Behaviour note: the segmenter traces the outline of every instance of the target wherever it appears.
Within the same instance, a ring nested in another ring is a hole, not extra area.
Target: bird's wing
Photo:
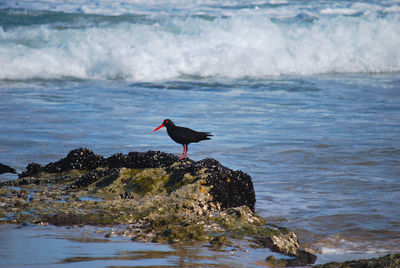
[[[180,134],[178,134],[180,139],[185,141],[186,145],[187,144],[195,142],[198,142],[202,140],[211,139],[207,136],[212,136],[210,133],[206,132],[201,132],[195,131],[191,129],[183,127],[178,127],[181,129],[177,132]]]
[[[178,143],[188,144],[194,141],[194,140],[196,136],[196,131],[193,130],[185,127],[178,127],[177,125],[176,130],[175,132],[174,130],[174,137],[172,137],[175,141],[175,139],[179,141]]]

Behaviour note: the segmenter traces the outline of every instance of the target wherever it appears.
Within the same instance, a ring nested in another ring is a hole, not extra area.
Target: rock
[[[266,258],[267,266],[278,267],[298,267],[302,266],[311,265],[317,260],[317,256],[303,250],[298,249],[296,255],[292,257],[295,257],[290,259],[286,258],[282,259],[278,259],[271,255]]]
[[[97,169],[89,172],[85,174],[80,177],[69,186],[69,188],[82,188],[87,186],[99,180],[117,172],[117,170],[115,169]]]
[[[269,256],[266,260],[269,265],[276,267],[294,267],[307,265],[314,264],[318,257],[306,251],[300,249],[299,242],[296,235],[292,232],[285,228],[275,226],[279,231],[278,235],[274,235],[259,237],[255,237],[255,242],[259,245],[270,248],[273,251],[286,254],[295,258],[289,259],[277,259],[273,256]]]
[[[317,259],[317,256],[308,252],[304,250],[298,249],[297,251],[296,258],[294,259],[289,260],[289,266],[297,267],[299,266],[303,266],[306,264],[310,265],[315,263]]]
[[[189,159],[178,160],[176,156],[157,151],[133,152],[126,154],[115,154],[107,158],[95,154],[87,148],[80,148],[70,152],[64,159],[43,166],[33,163],[28,165],[25,172],[21,173],[18,179],[0,184],[0,213],[8,216],[0,219],[0,223],[27,223],[65,225],[121,226],[109,234],[130,237],[134,240],[173,243],[180,243],[192,241],[200,241],[213,250],[222,250],[226,247],[232,247],[238,239],[245,240],[259,247],[266,247],[286,255],[298,257],[302,255],[296,235],[289,230],[268,224],[263,218],[254,213],[256,199],[251,176],[241,171],[234,171],[221,165],[216,159],[205,159],[197,162]],[[17,186],[10,192],[9,186]]]
[[[273,235],[265,237],[257,237],[255,238],[255,242],[261,246],[271,248],[273,251],[278,252],[284,253],[290,256],[295,256],[297,255],[297,251],[299,247],[299,243],[296,235],[288,230],[283,228],[280,228],[278,236]],[[281,230],[282,230],[284,231],[282,233]]]
[[[162,167],[166,167],[171,165],[179,159],[174,154],[169,154],[158,151],[149,151],[144,153],[140,152],[131,152],[126,155],[120,154],[122,153],[115,154],[110,157],[106,159],[106,166],[110,168],[119,168],[123,167],[136,169],[151,168]]]
[[[104,157],[94,154],[90,149],[86,148],[79,148],[74,150],[70,151],[66,157],[56,162],[52,162],[43,167],[35,163],[29,164],[26,171],[22,173],[19,177],[25,177],[34,175],[40,172],[44,172],[53,173],[69,171],[74,169],[79,170],[92,170],[104,165]]]
[[[11,173],[15,174],[17,173],[15,169],[1,163],[0,164],[0,174],[7,173]]]
[[[221,204],[223,208],[236,207],[246,205],[254,212],[256,199],[251,177],[248,174],[241,171],[234,171],[221,165],[217,160],[211,159],[204,159],[194,164],[199,167],[208,169],[206,171],[210,174],[206,179],[208,184],[213,186],[210,191],[210,194],[213,195],[214,199]]]
[[[42,171],[43,167],[40,165],[36,163],[30,163],[32,164],[28,164],[27,168],[26,166],[26,171],[22,172],[19,176],[21,178],[30,176],[34,174],[37,174]]]
[[[234,171],[221,165],[217,160],[211,159],[205,159],[197,162],[187,159],[178,162],[177,156],[156,151],[149,151],[144,153],[138,152],[131,152],[126,155],[120,154],[115,154],[108,158],[93,153],[90,149],[84,148],[79,148],[69,152],[67,156],[59,161],[50,163],[44,166],[34,163],[28,165],[25,172],[23,172],[18,176],[21,178],[32,176],[37,176],[40,172],[53,173],[57,173],[75,170],[81,170],[90,171],[90,173],[84,175],[75,182],[71,187],[84,187],[92,183],[100,178],[115,172],[115,169],[124,167],[134,169],[157,168],[166,168],[166,171],[171,174],[167,187],[183,180],[186,174],[192,175],[201,172],[201,176],[207,181],[207,185],[212,186],[210,193],[214,198],[215,202],[219,202],[223,208],[237,207],[246,205],[254,212],[256,199],[251,177],[247,174],[241,171]],[[96,168],[104,168],[100,171]]]
[[[316,265],[312,267],[325,268],[358,268],[362,267],[371,268],[377,267],[375,268],[396,268],[400,267],[400,254],[389,254],[387,255],[382,257],[370,259],[362,260],[356,260],[343,262],[341,263],[333,262],[322,265]]]

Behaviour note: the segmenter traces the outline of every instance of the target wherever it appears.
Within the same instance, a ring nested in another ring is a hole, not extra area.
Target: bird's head
[[[172,126],[175,124],[169,119],[165,119],[161,125],[152,131],[156,131],[165,126],[166,127],[168,128],[168,126]]]

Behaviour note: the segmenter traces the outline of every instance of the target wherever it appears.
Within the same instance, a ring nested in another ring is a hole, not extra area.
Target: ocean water
[[[19,1],[5,0],[0,6],[0,162],[14,167],[20,172],[33,161],[43,164],[63,158],[71,149],[88,146],[96,153],[107,156],[119,152],[160,150],[181,155],[182,147],[170,140],[165,131],[151,132],[167,117],[177,124],[213,133],[213,139],[189,146],[188,156],[196,161],[211,156],[230,168],[244,170],[253,177],[257,198],[256,211],[271,222],[293,229],[298,235],[302,244],[319,252],[319,260],[342,259],[362,255],[400,252],[400,1],[287,1],[283,0],[255,1],[184,0],[180,1],[63,0]],[[250,266],[269,255],[256,253],[258,260],[242,260],[245,266]],[[157,261],[169,266],[171,256],[161,254]],[[0,229],[0,237],[6,233],[19,234],[8,227]],[[154,251],[164,251],[166,246],[154,244]],[[3,174],[1,180],[14,179],[15,175]],[[0,256],[4,263],[12,258],[10,254]],[[30,264],[19,256],[17,264]],[[18,250],[17,245],[0,245]]]

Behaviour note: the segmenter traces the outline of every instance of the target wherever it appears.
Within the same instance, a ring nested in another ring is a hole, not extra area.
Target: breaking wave
[[[400,10],[396,6],[383,8],[378,11],[368,12],[363,9],[322,7],[313,13],[288,6],[280,6],[279,14],[269,7],[231,8],[234,12],[225,5],[226,12],[198,12],[194,14],[166,13],[93,14],[82,12],[44,11],[28,9],[6,8],[0,10],[0,62],[0,79],[30,79],[34,78],[53,79],[68,77],[87,79],[107,79],[133,81],[147,81],[176,79],[182,77],[218,77],[238,79],[285,75],[305,75],[343,73],[388,73],[400,71]]]

